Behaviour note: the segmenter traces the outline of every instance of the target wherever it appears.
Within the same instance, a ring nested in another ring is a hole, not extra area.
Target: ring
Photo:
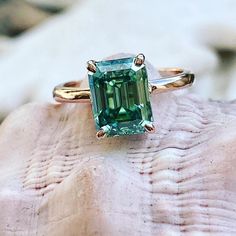
[[[148,80],[148,75],[145,63],[145,57],[142,53],[134,57],[122,58],[110,60],[98,61],[90,60],[87,64],[89,88],[84,88],[80,87],[81,82],[75,81],[69,82],[56,86],[53,91],[53,97],[57,102],[66,103],[72,103],[91,102],[96,129],[97,130],[96,137],[99,138],[137,134],[142,134],[146,132],[151,133],[155,132],[155,128],[153,124],[153,117],[150,99],[150,94],[165,92],[187,87],[193,84],[194,80],[194,74],[179,68],[169,68],[159,69],[160,79]]]

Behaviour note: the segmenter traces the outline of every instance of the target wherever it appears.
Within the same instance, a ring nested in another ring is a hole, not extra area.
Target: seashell
[[[192,94],[181,94],[170,93],[152,96],[153,112],[157,130],[155,134],[110,138],[99,140],[95,139],[95,129],[92,117],[90,104],[63,104],[59,105],[34,103],[23,106],[11,114],[0,126],[0,209],[0,235],[48,235],[52,236],[77,235],[81,236],[96,235],[110,236],[129,235],[236,235],[236,216],[235,212],[236,196],[235,173],[236,159],[236,102],[227,102],[205,101]]]

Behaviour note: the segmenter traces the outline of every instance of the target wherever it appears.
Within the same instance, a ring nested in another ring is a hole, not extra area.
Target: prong
[[[141,66],[143,63],[144,65],[145,57],[141,52],[140,54],[139,54],[135,57],[134,64],[137,66]]]
[[[99,139],[101,139],[105,137],[106,136],[106,132],[102,129],[101,129],[96,133],[96,137]]]
[[[107,136],[107,135],[110,131],[111,130],[111,126],[109,125],[104,125],[106,126],[102,126],[98,131],[96,134],[96,137],[99,139],[101,139]]]
[[[88,71],[95,73],[96,71],[96,62],[93,60],[89,60],[87,63],[87,67]]]
[[[145,130],[149,133],[155,133],[155,125],[154,127],[153,123],[148,123],[144,125]]]

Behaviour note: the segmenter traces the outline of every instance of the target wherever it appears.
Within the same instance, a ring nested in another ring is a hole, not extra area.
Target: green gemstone
[[[89,72],[89,83],[92,96],[91,98],[96,129],[98,130],[102,128],[106,130],[107,136],[116,136],[123,135],[140,134],[145,132],[144,125],[153,121],[151,106],[149,96],[147,71],[145,65],[137,66],[134,63],[134,57],[126,58],[96,62],[96,72],[94,73]]]

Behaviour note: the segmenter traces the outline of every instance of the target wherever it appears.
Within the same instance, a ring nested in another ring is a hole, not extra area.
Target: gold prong
[[[145,57],[141,52],[140,54],[139,54],[135,57],[134,64],[137,66],[141,66],[143,63],[144,65]]]
[[[95,73],[96,71],[96,62],[93,60],[89,60],[87,63],[87,67],[88,71]]]
[[[155,126],[151,123],[147,124],[144,125],[145,130],[149,133],[155,133]]]
[[[101,139],[105,137],[106,136],[106,132],[102,129],[101,129],[96,133],[96,137],[99,139]]]

